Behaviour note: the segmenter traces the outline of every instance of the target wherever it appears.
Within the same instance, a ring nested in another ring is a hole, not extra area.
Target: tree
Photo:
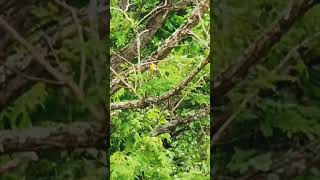
[[[111,37],[112,41],[111,52],[111,102],[110,106],[111,112],[111,123],[115,126],[111,138],[111,152],[110,161],[111,179],[209,179],[209,86],[209,47],[209,0],[195,1],[112,1],[111,12]]]

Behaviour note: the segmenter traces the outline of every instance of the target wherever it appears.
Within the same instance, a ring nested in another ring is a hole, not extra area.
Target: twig
[[[140,53],[141,49],[140,50],[141,46],[141,41],[140,36],[144,33],[150,31],[147,29],[143,31],[138,33],[137,36],[137,49],[138,65],[138,69],[139,77],[136,77],[137,81],[138,79],[141,75],[141,51]],[[138,81],[139,85],[140,86],[141,86],[140,82],[142,81]],[[137,84],[135,84],[135,89],[137,88]]]
[[[185,93],[183,97],[179,100],[171,111],[172,115],[173,114],[175,110],[179,107],[184,98],[187,97],[190,92],[191,91],[189,91]],[[203,77],[199,78],[199,79],[196,84],[197,84],[202,80],[204,80],[202,79],[208,75],[209,74],[204,75]]]
[[[21,44],[29,51],[34,58],[34,60],[38,63],[49,73],[59,81],[60,81],[66,84],[74,93],[77,98],[81,103],[85,103],[85,98],[83,94],[83,91],[81,91],[75,82],[65,74],[56,70],[55,68],[51,66],[51,64],[46,61],[44,56],[41,54],[39,54],[33,45],[29,43],[14,29],[0,16],[0,26],[4,27],[4,29],[8,32]],[[92,115],[98,120],[103,120],[103,117],[101,117],[101,113],[98,112],[97,108],[92,105],[93,104],[88,104],[88,108]]]
[[[198,10],[198,14],[201,24],[202,28],[206,35],[206,38],[209,39],[210,37],[209,33],[205,26],[204,21],[202,19],[202,13],[200,11],[200,7]],[[199,5],[199,0],[196,0],[196,3],[198,7]]]
[[[236,118],[237,116],[238,115],[243,111],[247,104],[251,99],[252,98],[256,95],[256,92],[255,92],[251,94],[246,98],[245,98],[237,109],[237,111],[233,113],[232,114],[223,124],[213,136],[212,141],[211,139],[211,144],[214,144],[221,138],[222,134],[230,125]]]
[[[67,10],[71,12],[73,19],[77,28],[78,34],[78,36],[82,44],[81,45],[81,61],[80,70],[79,87],[82,92],[83,91],[85,79],[86,79],[86,58],[84,44],[84,39],[82,27],[80,23],[79,19],[77,15],[77,10],[64,2],[62,2],[59,0],[55,0],[56,3],[61,6]]]
[[[210,48],[208,44],[208,42],[207,42],[199,37],[199,36],[194,33],[190,30],[189,29],[190,34],[200,41],[208,50]]]
[[[199,110],[198,111],[196,114],[186,117],[173,120],[164,125],[159,126],[154,129],[150,134],[152,136],[157,136],[161,134],[170,132],[177,127],[183,125],[187,124],[191,122],[193,122],[200,119],[201,118],[207,116],[209,113],[209,107]]]
[[[124,84],[129,88],[132,89],[133,92],[136,93],[136,90],[122,78],[111,66],[110,69]]]
[[[17,33],[15,29],[14,29],[4,20],[2,16],[0,16],[0,25],[4,28],[19,42],[31,53],[34,58],[40,65],[44,67],[47,72],[48,72],[59,81],[67,83],[70,87],[75,92],[77,96],[82,97],[82,95],[78,90],[75,84],[66,77],[65,75],[58,71],[53,67],[46,61],[45,62],[44,56],[38,53],[38,51],[19,34]]]
[[[47,84],[60,85],[64,85],[64,82],[62,82],[46,79],[33,76],[26,74],[12,67],[1,62],[2,65],[10,70],[14,72],[18,75],[25,78],[26,79],[33,81],[42,82]]]
[[[140,23],[142,22],[150,16],[157,12],[158,12],[158,10],[162,9],[168,6],[168,0],[164,0],[166,1],[162,4],[164,5],[158,6],[154,9],[152,10],[139,21],[138,24],[142,24]]]
[[[66,67],[64,66],[63,65],[59,58],[59,57],[54,49],[52,44],[49,38],[46,34],[43,33],[43,35],[49,47],[49,48],[51,51],[54,57],[57,64],[62,72],[67,73],[66,71],[67,71]]]

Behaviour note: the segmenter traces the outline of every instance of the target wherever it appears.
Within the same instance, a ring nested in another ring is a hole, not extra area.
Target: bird
[[[150,71],[153,72],[158,70],[157,66],[153,63],[151,63],[149,67]]]

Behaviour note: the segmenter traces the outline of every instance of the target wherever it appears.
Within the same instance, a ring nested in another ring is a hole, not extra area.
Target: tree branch
[[[281,14],[263,34],[256,39],[252,46],[248,47],[245,51],[235,62],[242,62],[238,64],[232,65],[219,75],[214,85],[213,92],[214,99],[217,105],[227,93],[239,82],[247,75],[250,68],[258,63],[269,51],[287,32],[297,20],[303,16],[306,12],[316,5],[319,4],[319,0],[293,0],[288,6],[285,11]]]
[[[257,170],[252,172],[245,176],[239,178],[239,180],[249,180],[264,179],[268,179],[268,176],[272,175],[278,177],[278,179],[291,179],[300,175],[301,175],[314,164],[320,161],[320,157],[319,153],[320,149],[320,145],[318,141],[317,142],[313,142],[309,144],[306,146],[304,146],[297,151],[289,153],[283,158],[278,159],[277,161],[273,163],[272,167],[267,171],[259,171]]]
[[[45,56],[42,54],[37,52],[36,48],[31,44],[28,42],[14,29],[0,16],[0,26],[1,26],[10,34],[21,44],[30,52],[36,62],[41,65],[44,69],[56,79],[61,82],[64,82],[70,89],[73,92],[80,103],[84,103],[85,101],[84,93],[83,92],[74,81],[71,77],[69,77],[65,74],[63,72],[59,71],[54,67],[47,61],[45,60]],[[92,104],[90,104],[87,106],[91,114],[98,120],[103,120],[104,122],[104,118],[100,116],[100,114],[95,107],[92,106]]]
[[[140,48],[142,48],[151,40],[153,36],[159,28],[160,28],[167,18],[170,12],[171,12],[177,9],[173,8],[175,7],[172,3],[168,3],[170,4],[165,5],[160,8],[158,7],[162,5],[160,5],[154,9],[157,11],[154,11],[152,16],[149,17],[146,21],[144,29],[143,29],[136,34],[141,34],[140,39],[141,41]],[[125,59],[130,62],[133,59],[138,56],[137,51],[137,44],[136,42],[137,36],[133,38],[132,38],[131,42],[117,53],[118,55],[112,54],[110,62],[111,62],[111,66],[114,70],[119,71],[121,62],[122,63],[126,63],[127,62],[122,59]],[[111,79],[113,79],[113,74],[110,75]],[[141,32],[146,32],[142,34],[141,33]]]
[[[0,155],[16,152],[35,151],[54,149],[63,149],[82,148],[89,147],[104,148],[104,142],[107,137],[107,132],[102,132],[100,125],[92,123],[74,123],[58,127],[46,128],[40,127],[36,127],[25,130],[10,130],[0,131]]]
[[[274,67],[270,74],[283,73],[285,68],[287,68],[290,63],[294,63],[301,57],[306,58],[305,56],[307,55],[309,51],[317,47],[319,40],[320,36],[320,33],[317,33],[311,37],[307,38],[302,42],[296,46],[292,48],[276,67]],[[228,115],[228,118],[227,118],[223,120],[225,121],[216,123],[217,126],[213,127],[214,131],[214,134],[212,139],[211,140],[211,145],[217,143],[220,139],[223,133],[235,119],[239,113],[241,113],[246,107],[248,102],[250,102],[252,98],[253,98],[258,95],[260,89],[256,89],[256,90],[250,93],[248,97],[245,97],[241,104],[237,109],[236,111]],[[304,59],[305,63],[308,63],[308,60]]]
[[[155,61],[162,60],[168,56],[168,55],[175,46],[178,43],[183,39],[190,34],[190,30],[198,24],[200,20],[201,16],[203,16],[207,11],[209,7],[209,0],[202,0],[199,4],[192,12],[186,23],[177,29],[170,37],[166,39],[163,45],[156,51],[151,54],[150,57],[142,61],[145,62]],[[118,89],[119,91],[119,86],[121,82],[119,79],[113,79],[111,82],[110,94],[113,95]],[[144,72],[149,67],[148,64],[144,64],[146,65],[141,66],[141,71]],[[135,69],[128,69],[127,71],[123,73],[123,74],[127,75],[135,71]]]
[[[52,66],[49,62],[44,59],[44,55],[38,53],[38,52],[34,46],[26,41],[18,32],[14,29],[1,17],[0,18],[0,26],[1,26],[8,31],[7,32],[11,34],[14,38],[16,40],[24,46],[31,54],[36,62],[37,62],[49,73],[59,81],[67,83],[77,96],[77,97],[81,97],[82,95],[81,93],[76,86],[74,82],[69,79],[69,78],[62,74],[53,67]]]
[[[5,77],[5,80],[0,87],[0,108],[1,110],[5,108],[7,106],[23,93],[31,88],[31,87],[37,82],[26,78],[22,76],[16,75],[18,76],[9,77]],[[25,69],[27,70],[21,71],[28,74],[37,75],[45,74],[46,76],[42,76],[40,77],[45,78],[47,75],[42,67],[36,63],[31,63],[29,68]],[[32,66],[33,68],[30,67]]]
[[[156,104],[161,102],[181,92],[194,77],[209,63],[209,59],[207,58],[201,62],[190,74],[186,79],[185,79],[178,85],[173,89],[167,92],[160,96],[145,98],[147,99],[134,100],[125,102],[111,103],[110,108],[112,110],[122,109],[126,109],[141,108],[146,107],[152,104]]]
[[[1,65],[9,70],[14,72],[18,75],[28,80],[39,82],[42,82],[48,84],[58,85],[62,85],[65,83],[61,82],[60,82],[53,80],[37,77],[30,75],[24,73],[19,71],[19,70],[13,67],[11,67],[7,65],[0,62],[0,66]]]
[[[24,92],[28,90],[36,81],[29,80],[22,77],[12,71],[6,71],[4,66],[0,66],[0,68],[5,70],[4,74],[0,74],[0,96],[2,97],[0,100],[0,109],[2,109],[6,106],[10,104],[10,101],[14,101],[18,97]],[[41,30],[37,29],[33,31],[41,31],[45,32],[48,36],[52,37],[52,45],[59,46],[64,39],[73,35],[77,32],[77,28],[72,24],[72,17],[66,16],[62,22],[59,22],[59,26],[51,26],[44,28],[43,26]],[[10,66],[15,68],[21,72],[23,72],[31,75],[31,76],[44,78],[49,77],[51,78],[50,74],[46,72],[44,68],[40,65],[32,60],[32,55],[27,54],[18,60],[20,61],[11,66],[12,62],[10,62]],[[6,61],[5,64],[10,61],[6,59],[8,55],[7,53],[10,49],[15,48],[10,46],[16,44],[16,41],[12,41],[9,33],[6,33],[6,29],[0,28],[0,33],[5,34],[1,37],[0,49],[2,50],[0,54],[2,59],[4,59],[0,61]],[[16,13],[11,16],[5,17],[14,25],[15,29],[22,30],[16,26],[18,26],[21,19],[23,20],[28,19],[32,19],[29,11],[25,12],[23,11],[23,14],[18,14]],[[106,32],[104,12],[108,10],[105,6],[98,8],[99,29],[99,33],[103,36]],[[3,6],[1,3],[1,8],[5,12],[9,9],[19,9],[15,12],[22,12],[19,10],[21,3],[14,1],[5,1]],[[88,9],[85,7],[79,11],[80,20],[83,25],[88,19]],[[46,47],[47,43],[42,40],[40,35],[38,38],[34,40],[33,44],[36,44],[40,47]],[[50,64],[56,65],[51,59],[52,54],[48,51],[45,58],[49,61],[50,59]],[[62,26],[69,30],[65,32],[60,31],[60,26]],[[27,2],[31,4],[30,6],[34,6],[33,2],[39,2],[36,0],[32,0]],[[23,7],[27,6],[28,8],[21,8],[24,10],[28,10],[29,8],[29,4],[24,4]],[[34,22],[30,25],[34,26]],[[26,31],[18,31],[24,33]],[[101,2],[105,4],[105,1]],[[52,49],[51,47],[48,49]]]
[[[69,6],[66,2],[62,2],[59,0],[55,0],[56,3],[70,12],[74,21],[75,25],[77,28],[77,30],[78,36],[82,44],[81,47],[81,53],[80,57],[81,59],[80,72],[79,85],[79,89],[82,93],[83,90],[86,77],[86,58],[84,46],[84,38],[83,29],[80,23],[80,21],[78,17],[78,13],[76,9],[73,7]]]
[[[154,129],[150,134],[152,136],[157,136],[164,133],[169,133],[173,130],[178,127],[183,126],[192,122],[199,120],[203,117],[207,116],[209,113],[209,108],[207,108],[199,110],[196,114],[186,117],[174,120],[171,121],[164,125],[159,126]]]

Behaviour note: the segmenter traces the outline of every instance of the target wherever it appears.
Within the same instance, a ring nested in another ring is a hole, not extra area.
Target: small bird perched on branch
[[[153,63],[152,62],[149,66],[150,71],[153,72],[158,70],[157,66]]]
[[[148,81],[155,77],[155,75],[159,74],[156,72],[159,72],[159,70],[156,64],[152,63],[150,63],[148,69],[147,74],[148,72],[149,77],[147,78],[147,82]]]

